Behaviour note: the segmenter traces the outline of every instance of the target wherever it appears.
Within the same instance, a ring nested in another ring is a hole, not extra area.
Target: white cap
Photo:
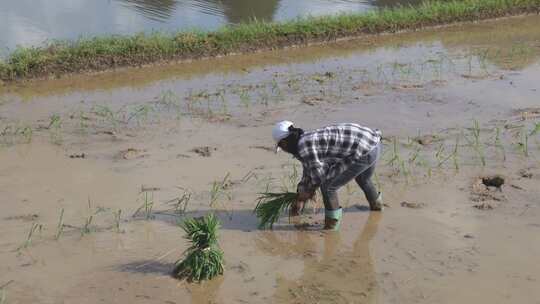
[[[276,123],[272,130],[272,136],[277,145],[282,139],[284,139],[289,136],[290,132],[289,131],[289,127],[293,126],[293,123],[290,121],[281,121],[277,123]],[[276,151],[280,151],[278,146]]]

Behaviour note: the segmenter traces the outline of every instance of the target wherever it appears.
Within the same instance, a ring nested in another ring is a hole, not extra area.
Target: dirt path
[[[181,66],[130,71],[8,88],[0,98],[0,232],[0,302],[4,294],[6,303],[482,303],[535,303],[540,296],[537,288],[540,277],[539,207],[540,89],[540,18],[526,17],[446,30],[377,38],[367,42],[350,42],[304,49],[266,53]],[[352,184],[340,193],[346,212],[340,233],[322,233],[320,202],[302,218],[305,230],[297,230],[284,219],[274,231],[259,231],[252,211],[257,193],[268,187],[295,187],[294,159],[271,152],[270,126],[285,117],[308,129],[337,121],[352,121],[379,128],[385,133],[385,152],[376,176],[388,206],[382,215],[366,212],[364,196]],[[167,274],[186,246],[176,220],[218,209],[223,226],[220,240],[228,263],[223,278],[198,286],[176,281]],[[481,177],[502,174],[505,182],[500,188],[484,186]],[[177,213],[184,209],[182,196],[191,194],[184,215]],[[57,229],[62,210],[64,228],[60,234]],[[222,186],[212,193],[214,182]]]

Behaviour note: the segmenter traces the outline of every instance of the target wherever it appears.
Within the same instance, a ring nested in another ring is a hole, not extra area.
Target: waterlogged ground
[[[540,17],[532,16],[423,32],[212,60],[180,65],[125,70],[92,76],[76,76],[54,81],[39,81],[2,88],[0,99],[0,303],[539,303],[540,256],[540,165]],[[342,204],[346,211],[340,233],[321,232],[321,202],[313,203],[304,216],[290,223],[285,217],[273,231],[257,231],[257,221],[252,212],[258,192],[268,189],[294,188],[301,167],[285,154],[273,154],[269,129],[279,119],[290,119],[306,129],[346,120],[383,129],[385,149],[376,180],[383,192],[387,207],[383,213],[369,213],[365,199],[354,184],[341,191]],[[225,276],[201,285],[182,283],[168,276],[172,266],[187,246],[176,223],[186,216],[197,216],[209,211],[218,212],[222,222],[220,241],[227,261]],[[486,177],[497,174],[504,178],[504,185]]]

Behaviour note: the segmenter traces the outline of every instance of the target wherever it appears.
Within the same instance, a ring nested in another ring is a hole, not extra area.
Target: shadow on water
[[[150,260],[143,260],[141,261],[137,261],[124,264],[115,267],[116,270],[123,272],[135,273],[144,274],[149,274],[170,276],[171,272],[174,267],[174,263],[165,263],[160,261]]]
[[[365,221],[355,219],[355,228],[347,228],[337,232],[327,232],[315,233],[308,231],[295,229],[291,226],[290,232],[276,233],[269,231],[262,233],[253,234],[255,247],[261,253],[256,256],[265,257],[277,257],[284,260],[297,259],[304,265],[299,277],[283,274],[281,270],[277,269],[272,303],[373,303],[377,301],[378,289],[375,270],[370,250],[370,243],[377,232],[378,226],[383,214],[379,212],[371,212]],[[154,260],[142,260],[115,266],[116,271],[148,275],[169,276],[175,264]],[[202,284],[186,284],[193,303],[205,303],[216,298],[224,281],[228,280],[227,274]],[[241,225],[237,223],[251,212],[243,210],[231,226],[231,222],[223,220],[223,225],[227,230]],[[361,209],[354,207],[346,211],[365,211],[365,207]],[[357,222],[364,222],[363,227],[357,228]],[[192,213],[187,216],[197,216],[203,213]]]
[[[382,213],[370,213],[365,225],[350,249],[343,250],[342,233],[334,232],[327,232],[323,234],[323,248],[321,253],[317,253],[317,238],[309,233],[296,233],[294,240],[282,240],[278,235],[269,233],[262,236],[256,242],[257,248],[270,255],[276,255],[287,258],[292,255],[300,256],[304,264],[304,270],[299,279],[290,279],[283,277],[277,277],[277,287],[274,297],[276,303],[371,303],[376,302],[377,294],[377,285],[375,271],[370,252],[369,244],[376,232]]]
[[[154,219],[172,225],[177,225],[185,219],[193,217],[201,217],[211,212],[215,213],[220,220],[222,229],[229,230],[237,230],[245,232],[250,232],[258,229],[258,219],[252,210],[236,210],[232,211],[224,210],[209,210],[205,211],[188,211],[182,215],[176,215],[172,213],[156,212]],[[306,230],[321,229],[320,225],[315,218],[323,219],[323,209],[311,209],[306,211],[301,220],[293,222],[288,221],[288,216],[284,214],[281,218],[279,222],[275,224],[272,230],[277,231],[291,231]],[[368,206],[359,205],[343,208],[345,213],[360,212],[370,212]]]

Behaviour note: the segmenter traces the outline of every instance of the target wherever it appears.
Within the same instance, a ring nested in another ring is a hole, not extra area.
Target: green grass
[[[322,41],[330,41],[338,38],[385,32],[392,32],[417,29],[428,26],[530,13],[538,13],[540,9],[540,0],[457,0],[449,1],[439,0],[426,2],[414,7],[403,7],[383,9],[366,13],[344,14],[332,16],[303,18],[281,23],[270,23],[258,21],[232,26],[227,26],[212,32],[193,31],[168,34],[159,32],[129,36],[114,35],[106,37],[84,38],[74,41],[54,41],[45,46],[15,49],[5,60],[0,62],[0,79],[7,81],[86,71],[96,71],[125,66],[135,66],[169,60],[198,58],[229,54],[235,52],[245,52]]]

